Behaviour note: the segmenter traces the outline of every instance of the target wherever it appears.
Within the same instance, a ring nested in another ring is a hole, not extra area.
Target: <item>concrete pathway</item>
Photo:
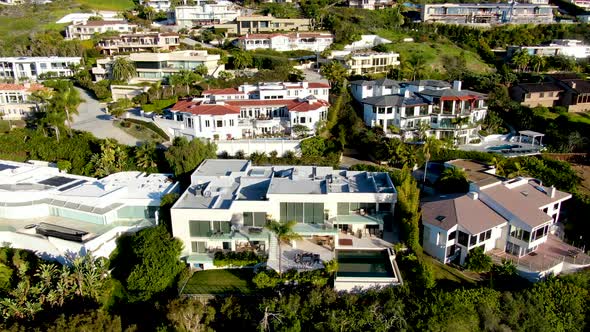
[[[91,132],[96,137],[105,139],[110,138],[116,139],[120,143],[132,146],[138,145],[141,142],[114,125],[110,115],[106,114],[106,104],[98,101],[86,91],[80,88],[76,88],[79,92],[81,98],[86,100],[78,106],[79,115],[75,116],[74,117],[72,128],[78,130]]]

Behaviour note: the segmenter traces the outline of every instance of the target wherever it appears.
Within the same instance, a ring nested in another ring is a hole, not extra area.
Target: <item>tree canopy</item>
[[[189,175],[204,159],[216,158],[216,144],[209,142],[204,142],[199,139],[193,139],[192,141],[188,141],[185,137],[176,137],[173,142],[173,144],[165,153],[165,157],[175,175],[181,177]]]

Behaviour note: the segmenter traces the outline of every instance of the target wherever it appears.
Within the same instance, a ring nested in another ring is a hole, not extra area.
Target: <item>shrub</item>
[[[256,287],[260,289],[269,288],[274,288],[280,281],[281,280],[277,273],[273,270],[265,270],[267,271],[262,271],[255,275],[252,281],[256,286]]]
[[[492,267],[492,261],[490,257],[484,253],[482,245],[479,247],[475,248],[470,251],[466,258],[465,264],[465,268],[472,271],[477,272],[488,272]]]
[[[215,253],[213,262],[215,266],[219,267],[230,266],[238,266],[240,267],[254,265],[259,263],[264,259],[253,252],[230,252],[226,253],[220,252]]]
[[[170,140],[170,139],[169,135],[165,132],[153,122],[148,122],[140,120],[134,119],[127,119],[124,121],[134,123],[148,128],[153,131],[164,139],[168,141]]]

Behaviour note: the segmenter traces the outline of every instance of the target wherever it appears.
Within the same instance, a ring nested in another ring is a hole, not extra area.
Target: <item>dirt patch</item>
[[[581,178],[581,182],[579,188],[580,190],[586,194],[590,194],[590,166],[588,165],[575,164],[571,164],[572,169],[574,169],[577,175]]]

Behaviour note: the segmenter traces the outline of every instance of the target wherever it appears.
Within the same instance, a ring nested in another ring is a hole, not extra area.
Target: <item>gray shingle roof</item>
[[[371,105],[376,106],[409,106],[426,105],[430,103],[427,100],[415,95],[409,97],[405,97],[399,94],[391,95],[366,98],[362,100],[362,103]]]

